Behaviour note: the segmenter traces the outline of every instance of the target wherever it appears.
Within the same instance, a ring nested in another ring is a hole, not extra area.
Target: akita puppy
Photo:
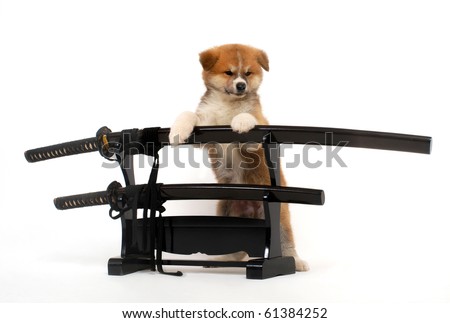
[[[269,61],[265,52],[249,46],[237,44],[230,44],[209,49],[200,53],[200,62],[203,68],[203,79],[206,87],[206,91],[195,113],[191,112],[185,112],[178,116],[170,131],[169,138],[172,144],[182,143],[190,136],[195,126],[228,125],[237,133],[246,133],[257,125],[268,125],[267,119],[263,116],[259,96],[257,92],[263,78],[263,69],[269,72]],[[232,150],[227,144],[209,146],[209,155],[211,159],[214,172],[219,183],[270,185],[270,178],[261,145],[249,144],[235,145]],[[282,255],[295,257],[296,271],[308,271],[308,264],[297,255],[290,220],[290,215],[288,204],[281,204],[281,233]],[[264,218],[262,202],[250,201],[219,201],[217,208],[217,215],[258,218]],[[234,260],[245,257],[244,251],[231,255]],[[281,173],[281,186],[287,185]]]

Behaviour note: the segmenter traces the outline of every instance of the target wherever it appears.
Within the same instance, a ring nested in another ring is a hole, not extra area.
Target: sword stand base
[[[213,261],[191,260],[163,260],[162,265],[189,266],[218,267],[241,267],[246,268],[246,279],[266,279],[282,275],[295,274],[295,262],[293,257],[276,257],[267,259],[262,258],[239,262],[240,261]],[[150,258],[137,257],[117,258],[111,258],[108,263],[108,275],[121,276],[144,270],[148,270],[155,271],[153,262]]]

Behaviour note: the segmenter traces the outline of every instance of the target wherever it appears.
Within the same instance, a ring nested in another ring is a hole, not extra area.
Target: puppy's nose
[[[246,88],[246,83],[244,82],[239,82],[236,84],[236,88],[238,92],[244,92]]]

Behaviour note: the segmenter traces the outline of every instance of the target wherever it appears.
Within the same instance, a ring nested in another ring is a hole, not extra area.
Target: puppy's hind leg
[[[287,204],[282,204],[281,207],[281,228],[280,226],[281,242],[282,256],[289,256],[294,257],[295,263],[296,271],[307,271],[310,269],[308,263],[300,258],[296,250],[295,245],[294,238],[290,222],[290,216]]]
[[[310,270],[308,263],[304,260],[300,258],[296,251],[294,246],[289,243],[290,242],[283,241],[283,236],[282,237],[282,255],[285,256],[291,256],[294,258],[295,262],[296,271],[301,271],[299,272],[308,271]],[[283,235],[283,231],[282,234]]]

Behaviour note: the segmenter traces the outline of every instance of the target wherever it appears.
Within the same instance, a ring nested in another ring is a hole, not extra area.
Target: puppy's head
[[[203,68],[203,77],[206,87],[211,90],[223,93],[233,98],[241,98],[250,93],[255,93],[261,84],[263,75],[262,69],[269,71],[269,64],[267,54],[263,51],[246,45],[234,44],[230,44],[212,48],[200,53],[200,62]]]

